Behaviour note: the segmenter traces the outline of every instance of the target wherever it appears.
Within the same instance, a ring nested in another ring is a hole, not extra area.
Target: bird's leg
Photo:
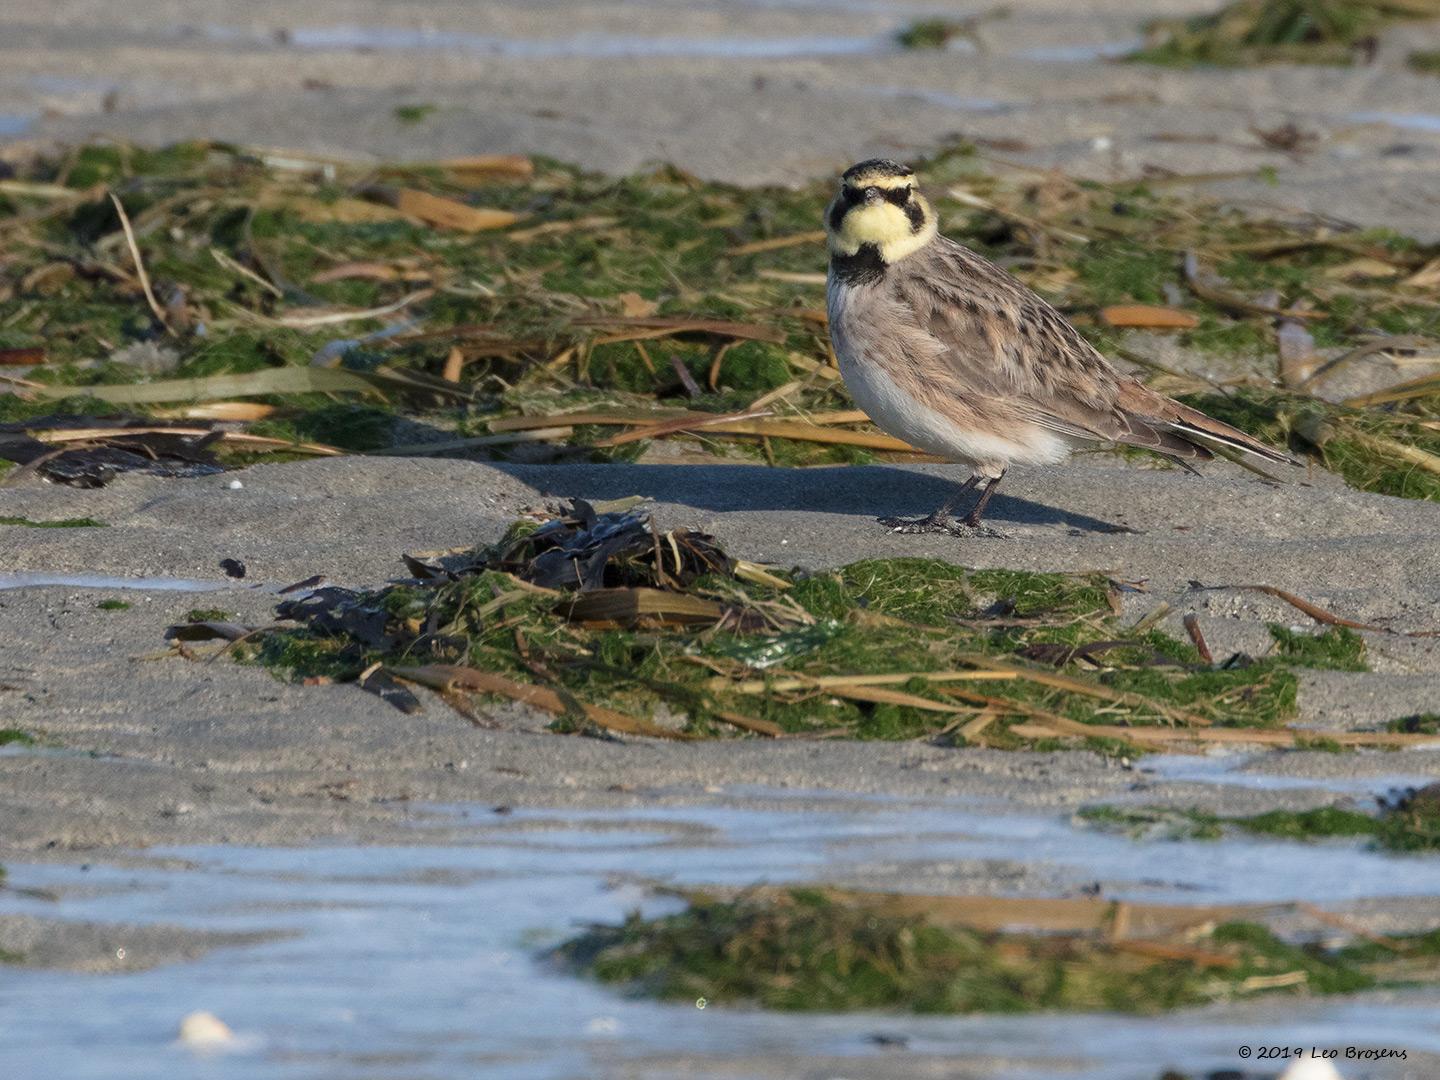
[[[993,493],[1003,478],[1003,470],[1000,476],[989,478],[979,498],[964,520],[964,524],[972,529],[979,528],[983,513]]]
[[[951,517],[949,513],[964,494],[974,488],[980,479],[977,475],[971,475],[941,507],[926,517],[917,518],[886,517],[878,519],[879,523],[896,532],[907,534],[915,534],[941,532],[954,533],[961,529]]]

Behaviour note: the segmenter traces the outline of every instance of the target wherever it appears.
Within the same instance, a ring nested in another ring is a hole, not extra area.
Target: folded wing
[[[1215,450],[1236,451],[1276,462],[1300,463],[1235,428],[1155,392],[1119,372],[1055,309],[1007,272],[960,245],[940,237],[922,257],[930,260],[921,273],[907,275],[897,285],[901,300],[937,343],[960,395],[998,403],[1016,416],[1074,439],[1119,443],[1151,450],[1181,462],[1211,459]]]

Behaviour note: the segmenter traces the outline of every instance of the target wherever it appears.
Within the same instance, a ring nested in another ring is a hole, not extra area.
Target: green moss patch
[[[1375,848],[1396,852],[1424,852],[1440,850],[1440,784],[1395,793],[1378,801],[1378,813],[1371,814],[1339,805],[1297,811],[1278,810],[1250,816],[1226,816],[1195,810],[1149,807],[1096,806],[1081,810],[1078,816],[1092,825],[1132,835],[1173,839],[1219,839],[1229,830],[1296,841],[1309,841],[1337,838],[1370,838]]]
[[[97,609],[105,611],[117,611],[128,610],[133,606],[128,602],[114,598],[101,601],[96,604]]]
[[[908,49],[940,49],[945,47],[955,38],[967,34],[968,28],[966,24],[952,20],[940,18],[918,20],[906,26],[896,34],[896,41],[902,47]]]
[[[231,617],[231,613],[219,608],[193,608],[188,611],[185,617],[187,622],[196,622],[223,621]]]
[[[1417,50],[1411,52],[1407,58],[1407,66],[1413,71],[1424,74],[1440,75],[1440,50]]]
[[[891,1010],[922,1013],[1014,1013],[1050,1010],[1155,1013],[1186,1006],[1279,993],[1288,995],[1345,993],[1415,981],[1413,961],[1440,952],[1440,933],[1390,939],[1388,948],[1367,943],[1336,948],[1286,942],[1260,924],[1226,922],[1174,949],[1133,947],[1091,935],[988,933],[890,913],[882,906],[834,902],[819,891],[797,889],[782,893],[725,900],[695,898],[682,913],[654,918],[632,915],[620,926],[595,926],[562,945],[554,955],[574,970],[640,995],[678,1001],[753,1005],[787,1011]]]
[[[395,117],[401,124],[412,125],[423,122],[439,109],[438,105],[422,103],[397,106],[393,111]]]
[[[28,733],[14,728],[2,728],[0,732],[0,746],[10,745],[29,746],[35,745],[35,738]]]
[[[1355,62],[1358,51],[1372,47],[1374,35],[1395,22],[1440,16],[1440,5],[1425,0],[1235,0],[1213,13],[1184,19],[1161,21],[1150,25],[1148,46],[1131,57],[1145,62],[1185,66],[1193,65],[1236,66],[1273,62],[1347,64]]]
[[[0,516],[0,526],[12,526],[38,528],[90,528],[105,527],[106,523],[88,517],[42,521],[38,521],[23,517],[13,516]]]

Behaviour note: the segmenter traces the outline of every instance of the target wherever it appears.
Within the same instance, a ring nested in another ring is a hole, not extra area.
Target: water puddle
[[[1297,777],[1242,771],[1252,761],[1268,759],[1263,755],[1237,753],[1212,756],[1192,755],[1158,755],[1147,757],[1137,766],[1140,773],[1168,781],[1187,781],[1232,786],[1261,791],[1320,790],[1360,796],[1380,797],[1396,789],[1423,786],[1436,780],[1433,776],[1399,774],[1363,777]]]
[[[821,1056],[880,1056],[874,1033],[907,1040],[910,1052],[968,1060],[993,1056],[1012,1063],[995,1075],[1063,1080],[1154,1080],[1166,1064],[1199,1073],[1235,1065],[1235,1046],[1266,1041],[1282,1028],[1287,1043],[1390,1045],[1440,1053],[1440,1010],[1422,996],[1265,1002],[1159,1018],[1057,1015],[946,1017],[799,1015],[632,1000],[538,962],[535,952],[591,921],[615,921],[637,907],[653,914],[675,905],[640,888],[639,879],[685,884],[745,884],[873,874],[914,859],[936,868],[960,859],[1026,860],[1063,879],[1117,878],[1111,895],[1207,902],[1302,898],[1320,902],[1362,894],[1440,894],[1440,862],[1374,855],[1344,846],[1307,847],[1252,841],[1150,844],[1074,830],[1052,819],[990,813],[953,803],[808,811],[697,807],[593,812],[520,810],[506,816],[452,806],[417,818],[417,847],[188,847],[149,852],[188,860],[192,870],[11,864],[0,912],[120,924],[167,924],[202,930],[283,932],[294,935],[257,946],[221,949],[196,961],[115,977],[15,969],[0,981],[0,1075],[51,1074],[77,1080],[128,1075],[173,1080],[195,1076],[195,1059],[172,1044],[179,1019],[196,1008],[215,1012],[243,1038],[235,1052],[206,1060],[203,1075],[220,1080],[330,1076],[526,1078],[794,1075],[795,1063]],[[452,847],[426,843],[426,823],[449,830],[465,819],[475,823],[469,842]],[[50,903],[21,889],[51,891],[61,898]]]
[[[114,80],[83,75],[46,73],[33,75],[25,80],[28,85],[39,92],[51,94],[82,94],[105,93],[115,88],[116,84]]]
[[[41,572],[0,573],[0,590],[52,586],[87,588],[156,591],[207,592],[256,587],[252,585],[240,585],[233,581],[189,579],[166,577],[130,577],[95,574],[61,574]]]
[[[956,94],[951,92],[921,88],[893,87],[866,88],[866,94],[901,100],[916,101],[958,111],[985,113],[997,113],[1009,111],[1017,106],[1013,104],[985,97]]]
[[[0,138],[11,138],[21,136],[28,132],[33,125],[35,118],[30,116],[0,113]]]
[[[524,39],[435,29],[352,25],[298,27],[284,32],[283,43],[307,50],[438,50],[480,53],[505,58],[540,60],[569,58],[598,59],[693,58],[765,59],[878,53],[895,47],[890,37],[823,35],[763,38],[731,37],[674,37],[634,35],[586,34],[554,39]],[[229,43],[275,44],[276,38],[240,28],[212,25],[204,28],[202,34],[211,40]]]
[[[1021,59],[1044,62],[1077,63],[1116,60],[1144,47],[1145,42],[1142,37],[1131,40],[1095,43],[1036,46],[1020,50],[1012,55]]]
[[[240,27],[212,24],[197,28],[184,28],[183,36],[198,35],[215,42],[263,47],[279,45],[309,50],[454,51],[525,60],[582,59],[769,59],[886,54],[899,50],[894,35],[811,35],[760,37],[720,36],[678,36],[590,33],[564,37],[526,39],[432,28],[347,25],[297,27],[268,32]],[[1037,46],[1021,50],[1012,57],[1025,60],[1073,63],[1114,59],[1137,49],[1142,40],[1088,44]],[[972,42],[958,38],[947,46],[948,53],[973,55],[977,50]],[[833,2],[819,5],[803,0],[789,5],[780,0],[781,6],[834,8]],[[841,10],[869,11],[872,4],[842,5]],[[761,6],[772,6],[778,0],[755,0]],[[898,14],[891,6],[882,6],[886,14]]]
[[[1360,112],[1349,114],[1345,119],[1357,123],[1382,123],[1396,128],[1440,134],[1440,114],[1415,113],[1379,112]]]

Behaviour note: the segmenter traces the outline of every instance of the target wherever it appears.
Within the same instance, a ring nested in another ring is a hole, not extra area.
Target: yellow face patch
[[[912,195],[912,203],[918,207],[924,216],[918,228],[904,208],[888,201],[859,203],[845,208],[843,194],[826,217],[829,246],[833,253],[853,257],[865,243],[874,245],[885,263],[892,264],[922,248],[934,238],[938,229],[934,212],[923,196],[917,192]],[[905,178],[887,177],[898,182],[890,187],[909,186]],[[835,226],[835,209],[844,206],[844,212]],[[883,187],[881,183],[869,182],[864,187]],[[851,186],[862,186],[853,181]]]

